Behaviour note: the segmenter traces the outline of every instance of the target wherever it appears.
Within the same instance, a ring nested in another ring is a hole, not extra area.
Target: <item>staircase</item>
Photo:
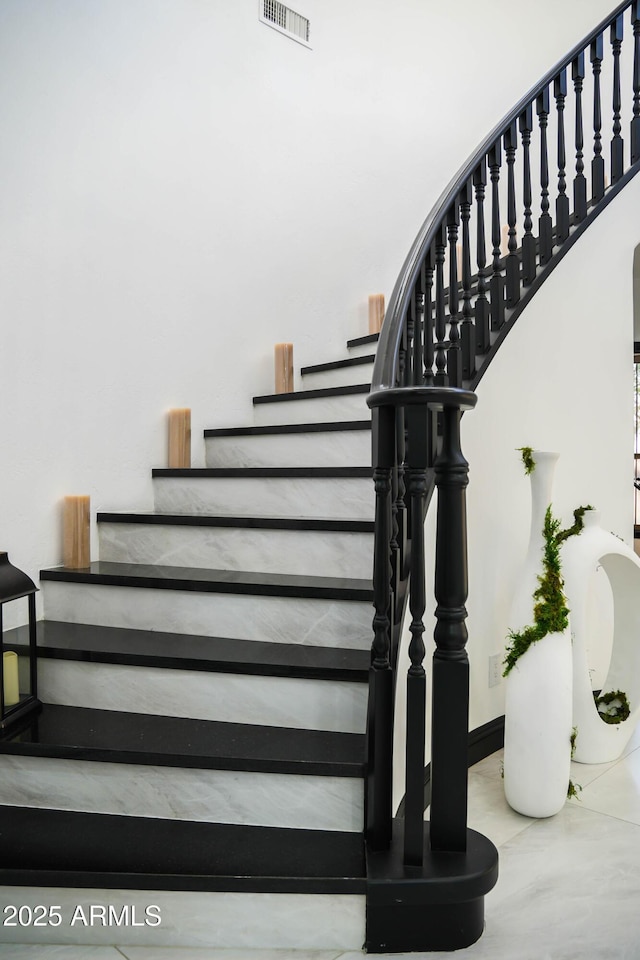
[[[0,747],[3,858],[0,876],[7,902],[60,905],[64,922],[58,927],[21,927],[19,941],[198,945],[360,949],[365,937],[365,874],[363,828],[365,737],[372,602],[373,488],[370,463],[371,421],[366,404],[377,335],[350,342],[348,359],[302,369],[302,391],[254,398],[256,426],[205,431],[206,468],[153,471],[154,512],[98,514],[100,560],[81,570],[57,568],[40,571],[46,618],[38,624],[39,693],[44,709],[32,725]],[[139,926],[69,923],[79,903],[136,909]],[[7,646],[25,653],[26,627],[7,633]],[[6,926],[4,940],[19,939]]]

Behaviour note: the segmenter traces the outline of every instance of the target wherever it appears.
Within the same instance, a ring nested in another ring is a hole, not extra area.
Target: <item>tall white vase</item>
[[[572,721],[572,663],[570,631],[568,627],[563,633],[550,634],[530,646],[511,669],[506,679],[504,771],[505,796],[510,806],[519,813],[538,818],[552,816],[564,806],[569,785]],[[543,571],[544,539],[543,530],[546,511],[551,502],[553,479],[558,454],[533,450],[534,469],[530,475],[532,500],[531,531],[528,551],[511,607],[510,628],[517,632],[533,623],[533,594],[538,586],[538,577]]]

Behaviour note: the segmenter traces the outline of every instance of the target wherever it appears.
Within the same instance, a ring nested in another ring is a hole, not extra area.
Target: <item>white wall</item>
[[[59,510],[63,494],[90,493],[93,509],[150,508],[150,467],[165,462],[165,411],[173,405],[193,407],[196,465],[202,455],[202,428],[251,422],[250,396],[271,391],[273,342],[292,339],[298,365],[333,358],[348,337],[366,333],[365,305],[368,293],[389,290],[419,224],[456,168],[519,95],[608,12],[610,0],[461,2],[454,5],[422,0],[303,0],[295,7],[312,20],[311,52],[259,23],[256,0],[0,0],[0,354],[2,358],[0,548],[29,573],[60,561]]]

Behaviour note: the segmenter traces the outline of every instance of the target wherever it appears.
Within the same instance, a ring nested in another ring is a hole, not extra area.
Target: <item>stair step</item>
[[[338,681],[367,682],[370,656],[367,650],[347,649],[181,634],[44,620],[37,623],[38,657],[61,660],[72,660],[197,671]],[[24,626],[4,632],[4,640],[6,647],[26,656],[28,645],[28,628]]]
[[[351,356],[356,356],[365,354],[369,354],[374,351],[379,340],[380,333],[375,333],[353,339],[347,340],[347,348]]]
[[[160,565],[95,561],[87,568],[77,569],[62,567],[51,568],[40,571],[40,580],[47,581],[150,588],[160,590],[184,590],[192,592],[243,594],[299,598],[334,599],[357,601],[373,601],[371,582],[363,579],[320,577],[304,575],[243,571],[215,570],[211,569]]]
[[[371,577],[373,549],[373,521],[338,521],[284,518],[230,517],[175,514],[99,513],[97,517],[101,559],[105,561],[209,567],[241,570],[250,566],[252,570],[285,573],[292,570],[308,575]]]
[[[38,719],[12,741],[0,741],[0,803],[101,813],[155,817],[315,829],[362,830],[364,735],[349,734],[143,714],[45,703]]]
[[[13,739],[0,740],[0,754],[19,756],[205,769],[303,775],[318,777],[362,777],[364,767],[364,736],[356,734],[223,722],[95,709],[45,703],[35,721]]]
[[[314,894],[364,894],[365,888],[363,837],[346,832],[273,828],[248,825],[220,824],[6,806],[2,807],[2,862],[0,868],[0,883],[8,885],[147,890],[171,890]]]
[[[214,429],[204,431],[205,443],[205,462],[208,467],[296,466],[303,463],[309,466],[356,466],[369,463],[371,459],[371,420],[361,420],[307,423],[287,423],[268,426]]]
[[[214,628],[222,636],[247,640],[370,650],[372,609],[370,602],[322,597],[263,595],[258,593],[257,586],[245,584],[245,593],[198,592],[199,586],[190,587],[188,580],[173,580],[176,589],[157,589],[158,584],[150,580],[150,586],[143,586],[140,579],[135,586],[130,582],[92,580],[89,572],[84,570],[84,580],[70,571],[66,583],[62,575],[56,580],[44,578],[42,585],[45,615],[50,620],[146,630],[209,636]],[[142,565],[110,564],[117,567]]]
[[[359,384],[366,380],[370,380],[376,354],[365,354],[364,356],[352,357],[346,359],[308,366],[301,369],[301,373],[304,390],[317,388],[332,387]]]
[[[351,467],[308,467],[210,468],[183,470],[153,469],[154,507],[156,512],[165,514],[220,515],[240,516],[248,514],[266,517],[283,517],[292,513],[312,519],[355,519],[372,520],[374,515],[374,489],[371,466]]]
[[[255,419],[257,424],[284,424],[295,422],[339,421],[361,419],[371,416],[366,403],[366,398],[370,392],[370,383],[360,383],[351,385],[253,397]]]

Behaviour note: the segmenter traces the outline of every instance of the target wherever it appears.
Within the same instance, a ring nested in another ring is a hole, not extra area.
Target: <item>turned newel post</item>
[[[431,782],[432,791],[430,837],[432,850],[464,851],[467,843],[467,758],[469,683],[469,665],[466,651],[467,633],[466,623],[467,571],[466,490],[468,482],[468,465],[461,451],[460,439],[461,399],[467,408],[475,405],[476,395],[461,392],[460,400],[454,396],[444,402],[442,448],[435,464],[435,479],[438,492],[435,587],[437,623],[434,632],[436,647],[433,659],[432,736]]]

